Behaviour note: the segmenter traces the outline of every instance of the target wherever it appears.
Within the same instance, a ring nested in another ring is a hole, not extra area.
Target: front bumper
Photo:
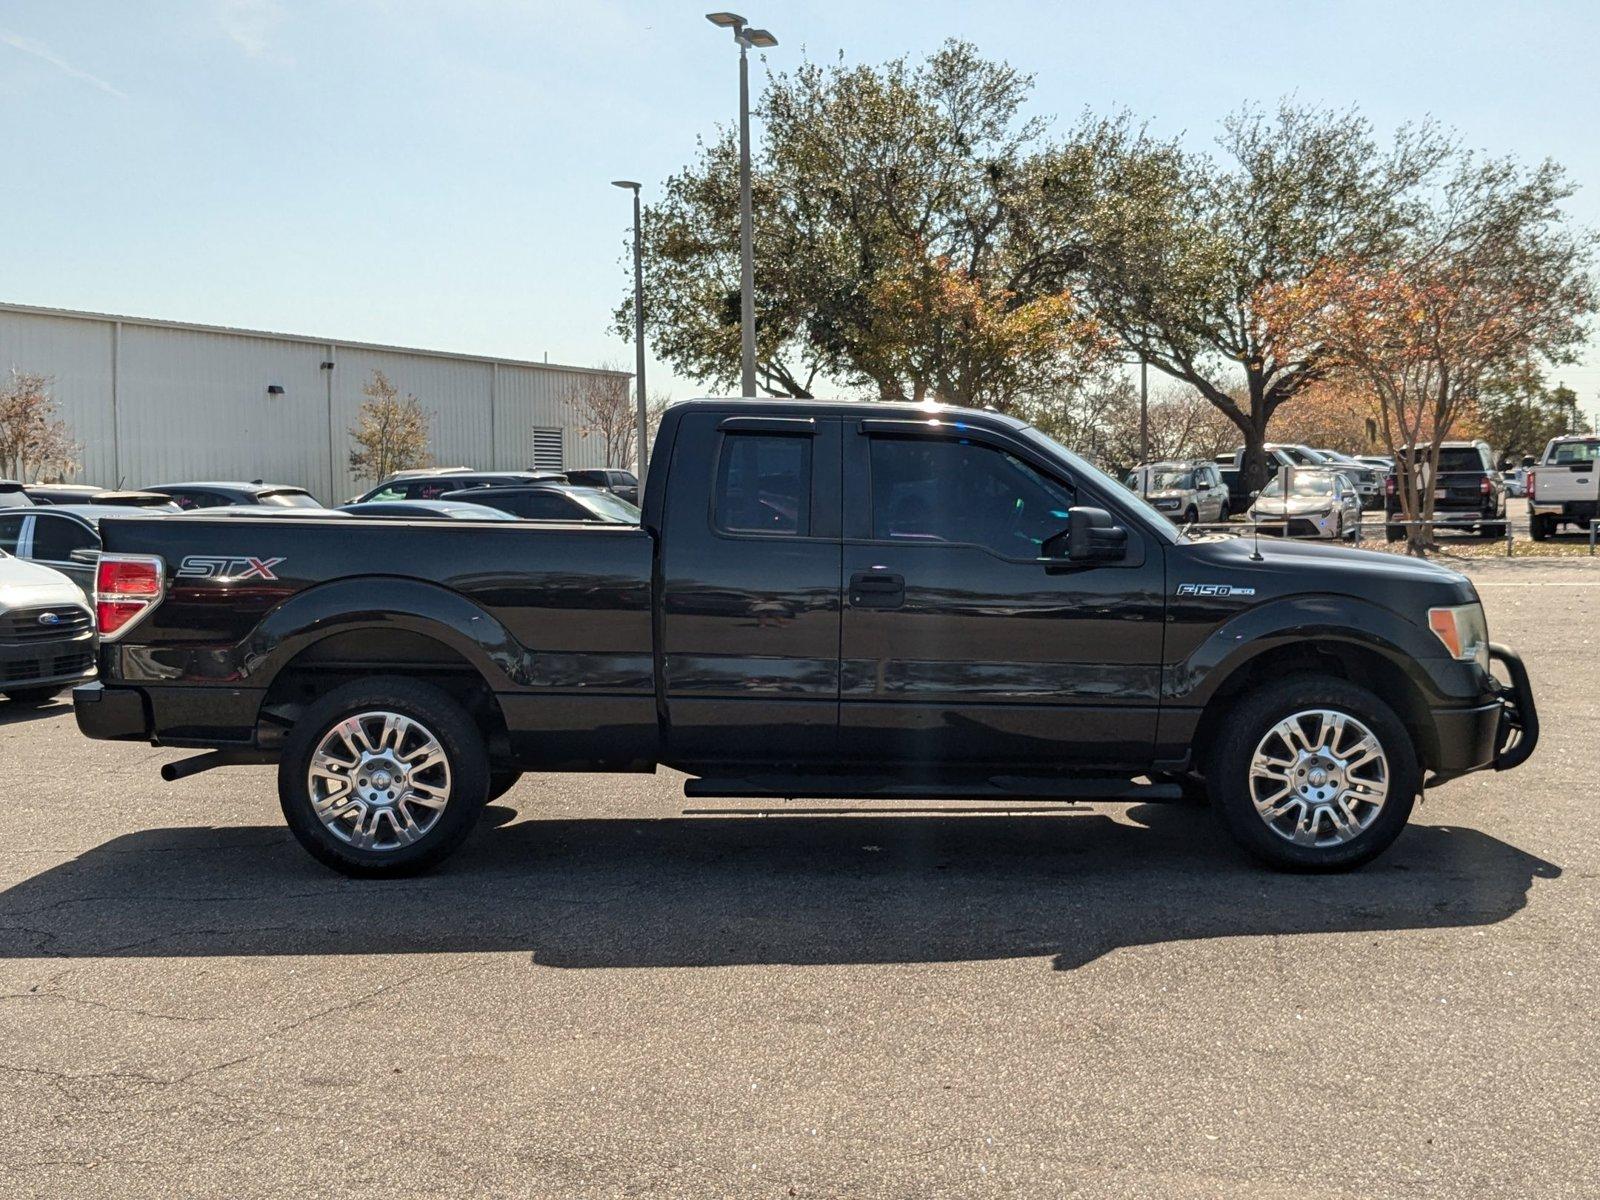
[[[1481,769],[1508,770],[1520,765],[1532,754],[1539,740],[1539,720],[1527,673],[1519,655],[1504,645],[1490,644],[1491,659],[1505,667],[1510,683],[1494,682],[1496,697],[1491,703],[1465,709],[1434,709],[1432,714],[1437,745],[1430,782],[1441,783]]]
[[[52,641],[32,641],[20,644],[0,643],[0,692],[58,684],[63,687],[94,676],[96,668],[93,633]]]

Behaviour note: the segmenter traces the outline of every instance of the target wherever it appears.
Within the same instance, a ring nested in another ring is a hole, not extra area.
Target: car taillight
[[[1387,496],[1395,496],[1397,488],[1397,482],[1395,476],[1391,475],[1385,477],[1385,491]]]
[[[164,594],[163,562],[157,556],[102,554],[98,561],[95,591],[97,629],[102,639],[111,640],[125,632],[160,602]]]
[[[1480,493],[1483,495],[1489,495],[1492,490],[1492,485],[1489,477],[1484,477],[1480,482]]]
[[[1535,498],[1536,494],[1536,472],[1529,470],[1526,477],[1526,491],[1527,497],[1531,500]]]

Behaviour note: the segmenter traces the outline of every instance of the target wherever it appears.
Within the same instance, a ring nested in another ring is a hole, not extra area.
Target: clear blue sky
[[[737,64],[730,38],[702,20],[708,4],[486,0],[11,0],[0,7],[0,299],[42,304],[578,363],[632,362],[629,346],[609,336],[609,313],[626,291],[627,196],[607,183],[620,176],[655,184],[690,158],[694,139],[734,113]],[[1083,108],[1127,107],[1150,118],[1158,131],[1208,140],[1220,116],[1245,101],[1271,102],[1284,94],[1340,106],[1357,102],[1383,129],[1430,113],[1488,152],[1559,159],[1584,187],[1572,210],[1583,223],[1600,226],[1600,5],[1591,0],[1315,3],[820,3],[738,0],[746,16],[781,39],[768,61],[781,68],[809,55],[877,61],[961,36],[1037,76],[1036,110],[1069,121]],[[1600,397],[1600,344],[1563,375],[1593,413]],[[681,399],[696,389],[657,366],[653,380]]]

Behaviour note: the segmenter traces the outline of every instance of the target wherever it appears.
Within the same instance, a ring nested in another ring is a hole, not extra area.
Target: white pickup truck
[[[1600,469],[1595,462],[1600,453],[1600,436],[1559,436],[1549,442],[1538,464],[1528,472],[1527,485],[1531,533],[1534,540],[1544,540],[1556,533],[1560,526],[1568,524],[1587,530],[1600,508]]]

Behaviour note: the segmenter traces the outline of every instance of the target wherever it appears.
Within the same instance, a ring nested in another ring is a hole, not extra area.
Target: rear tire
[[[1234,840],[1259,859],[1279,869],[1304,872],[1341,872],[1363,865],[1392,844],[1406,824],[1422,779],[1412,738],[1391,708],[1369,690],[1335,677],[1299,674],[1250,694],[1230,712],[1208,761],[1206,779],[1213,806]],[[1293,725],[1299,733],[1282,733]]]
[[[411,875],[434,867],[456,849],[472,829],[484,805],[489,787],[489,760],[481,733],[463,708],[443,690],[410,679],[382,676],[341,686],[310,705],[290,731],[279,767],[279,799],[290,830],[308,853],[326,865],[351,877],[373,878]]]
[[[1553,519],[1545,515],[1535,515],[1530,522],[1530,533],[1532,540],[1539,542],[1546,541],[1553,534],[1555,527],[1555,523]]]
[[[1224,501],[1221,505],[1219,510],[1218,519],[1219,524],[1229,522],[1231,516],[1230,509],[1228,502]]]
[[[1502,521],[1485,524],[1481,527],[1484,536],[1489,539],[1504,540],[1506,533],[1506,523]]]
[[[1405,535],[1405,527],[1393,524],[1386,524],[1385,531],[1386,541],[1391,543],[1399,541],[1403,539]]]
[[[1199,520],[1198,512],[1193,506],[1185,511],[1183,522],[1185,526],[1197,524]]]

